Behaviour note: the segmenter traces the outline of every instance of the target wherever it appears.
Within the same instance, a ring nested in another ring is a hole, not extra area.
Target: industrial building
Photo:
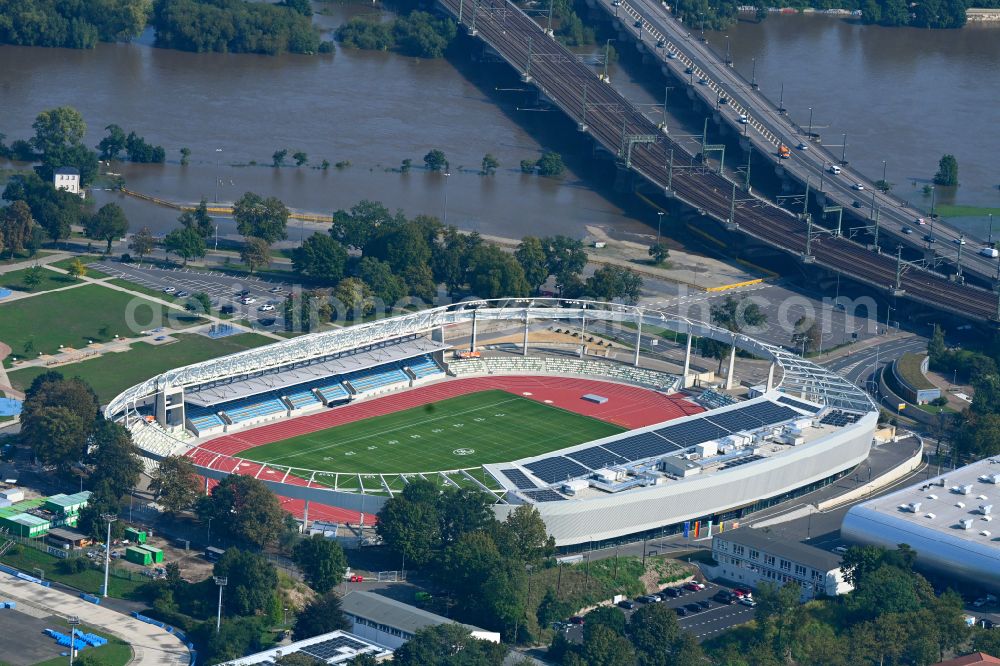
[[[352,591],[342,598],[342,610],[352,625],[351,633],[375,643],[395,649],[413,637],[418,630],[426,627],[452,623],[449,619],[396,600],[370,592]],[[473,637],[483,640],[500,643],[500,633],[487,631],[471,625],[463,625],[470,631]]]
[[[853,588],[844,578],[840,568],[841,558],[833,553],[786,538],[781,538],[765,530],[742,528],[715,535],[712,542],[713,557],[719,565],[718,574],[725,579],[753,587],[765,582],[781,585],[796,584],[801,588],[801,599],[805,601],[821,595],[834,596],[850,592]]]
[[[1000,530],[993,524],[995,507],[1000,511],[1000,458],[995,457],[982,460],[884,496],[870,500],[851,508],[845,516],[841,529],[841,536],[848,541],[894,548],[904,542],[917,552],[916,566],[1000,593]]]

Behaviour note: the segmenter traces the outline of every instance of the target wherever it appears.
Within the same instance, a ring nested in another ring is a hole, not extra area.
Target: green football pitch
[[[453,398],[391,414],[376,417],[240,451],[239,457],[276,466],[346,473],[416,473],[476,467],[486,463],[498,463],[540,454],[622,432],[620,427],[498,390],[491,390]]]

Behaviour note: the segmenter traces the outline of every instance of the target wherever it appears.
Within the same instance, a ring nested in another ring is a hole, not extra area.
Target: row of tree
[[[427,58],[441,58],[458,33],[456,24],[451,18],[440,18],[423,11],[413,11],[396,17],[392,21],[382,22],[379,17],[358,16],[351,19],[339,27],[335,36],[345,47],[369,50],[396,51],[409,56]]]
[[[320,51],[319,31],[312,25],[309,1],[292,0],[275,4],[250,2],[239,0],[156,0],[150,22],[156,31],[157,46],[198,52],[258,53],[272,55],[287,53],[311,54]]]
[[[145,27],[150,9],[150,0],[90,0],[69,2],[65,0],[0,0],[0,44],[76,48],[93,48],[100,41],[111,41],[130,40],[138,36]]]

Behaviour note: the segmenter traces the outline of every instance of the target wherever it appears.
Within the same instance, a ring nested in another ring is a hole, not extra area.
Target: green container
[[[160,549],[148,545],[144,545],[139,548],[148,552],[152,555],[153,561],[155,563],[162,563],[164,558],[163,551]]]
[[[149,566],[152,562],[153,554],[142,548],[130,546],[125,549],[125,557],[126,561],[145,566]]]
[[[125,538],[136,543],[145,544],[147,540],[147,536],[145,532],[130,527],[125,530]]]

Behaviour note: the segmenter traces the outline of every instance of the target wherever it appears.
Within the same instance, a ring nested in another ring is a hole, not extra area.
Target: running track
[[[501,390],[631,429],[702,412],[702,408],[678,396],[667,396],[647,389],[605,381],[541,376],[491,376],[449,380],[288,420],[277,422],[208,441],[187,454],[197,464],[219,470],[251,475],[263,480],[280,481],[306,487],[310,481],[277,470],[239,459],[237,454],[253,447],[459,396],[489,390]],[[360,522],[360,513],[324,505],[310,504],[310,519],[355,523]],[[303,501],[280,498],[284,508],[301,519],[304,508]],[[609,400],[603,405],[581,400],[587,392],[604,396]],[[374,516],[365,516],[365,524],[374,523]]]

